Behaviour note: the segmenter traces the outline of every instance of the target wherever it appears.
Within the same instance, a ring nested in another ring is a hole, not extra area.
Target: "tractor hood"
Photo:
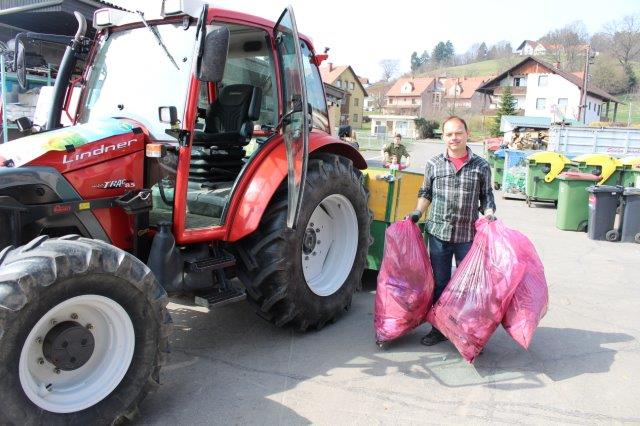
[[[0,167],[19,167],[30,164],[46,165],[53,166],[59,170],[73,168],[73,166],[85,166],[105,153],[124,154],[132,151],[144,149],[144,136],[141,128],[128,120],[109,118],[85,124],[62,128],[17,139],[0,145]]]

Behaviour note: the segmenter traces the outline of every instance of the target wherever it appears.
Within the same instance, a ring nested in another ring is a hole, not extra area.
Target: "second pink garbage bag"
[[[522,278],[526,265],[519,257],[517,248],[523,237],[519,232],[509,229],[499,219],[491,222],[481,217],[475,224],[477,232],[472,247],[457,269],[437,302],[430,311],[427,320],[444,334],[452,342],[467,361],[472,362],[481,351],[501,321],[516,289]]]
[[[434,291],[434,280],[430,262],[423,237],[418,226],[410,220],[405,219],[394,223],[387,228],[385,235],[385,248],[381,268],[378,274],[374,321],[377,342],[382,343],[398,338],[424,322],[426,314],[431,305]]]
[[[544,267],[533,244],[522,234],[522,240],[518,248],[521,258],[526,264],[526,269],[522,279],[516,290],[502,321],[502,325],[511,337],[524,348],[528,348],[539,322],[546,313],[548,304],[548,289],[544,271]]]

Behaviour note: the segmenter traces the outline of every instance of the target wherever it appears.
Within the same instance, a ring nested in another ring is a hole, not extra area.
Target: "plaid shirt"
[[[442,240],[455,243],[472,241],[475,234],[475,228],[474,224],[479,215],[478,206],[481,212],[488,208],[496,209],[494,198],[491,186],[491,170],[486,160],[475,154],[467,147],[469,157],[457,172],[447,154],[441,154],[434,157],[427,162],[425,169],[423,184],[417,195],[431,201],[427,223],[427,231],[432,235]]]

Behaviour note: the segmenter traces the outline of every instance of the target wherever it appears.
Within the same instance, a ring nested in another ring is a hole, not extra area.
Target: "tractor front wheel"
[[[71,236],[58,239],[38,238],[19,248],[10,247],[0,252],[0,394],[4,395],[0,409],[0,421],[12,424],[50,424],[67,423],[90,424],[112,424],[131,417],[136,411],[138,402],[158,384],[160,364],[168,347],[170,320],[166,307],[168,299],[148,268],[133,256],[104,242]]]
[[[293,231],[286,226],[287,204],[286,186],[282,187],[274,196],[257,230],[250,236],[241,241],[239,247],[239,276],[247,289],[248,298],[257,306],[258,314],[279,326],[290,324],[301,330],[309,328],[321,328],[328,322],[334,321],[339,315],[350,307],[352,295],[360,285],[370,241],[369,233],[371,216],[367,203],[368,194],[362,183],[360,171],[354,168],[351,161],[343,157],[330,154],[321,154],[310,158],[298,223]]]

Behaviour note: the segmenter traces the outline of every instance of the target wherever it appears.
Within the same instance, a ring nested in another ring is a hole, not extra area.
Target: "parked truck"
[[[0,422],[18,424],[110,424],[131,417],[141,399],[158,384],[160,368],[166,357],[171,321],[167,308],[167,293],[192,294],[209,307],[248,298],[259,315],[278,326],[290,325],[300,330],[319,329],[348,309],[365,267],[371,218],[361,171],[367,165],[356,149],[332,136],[318,65],[327,55],[315,55],[310,39],[298,35],[293,10],[286,9],[275,24],[262,18],[216,8],[192,0],[165,1],[157,14],[107,9],[96,10],[93,23],[98,33],[93,41],[85,38],[86,23],[78,13],[79,29],[74,37],[57,41],[68,45],[55,85],[52,108],[43,130],[0,146]],[[86,60],[82,77],[71,79],[78,57]],[[29,33],[18,36],[19,45],[29,39],[49,39],[46,35]],[[77,108],[71,108],[70,93],[81,90]],[[61,128],[60,119],[65,114],[75,125]],[[16,72],[24,80],[24,64],[18,59]],[[27,120],[20,121],[24,132],[34,131]],[[233,276],[238,276],[244,287],[234,287]]]

